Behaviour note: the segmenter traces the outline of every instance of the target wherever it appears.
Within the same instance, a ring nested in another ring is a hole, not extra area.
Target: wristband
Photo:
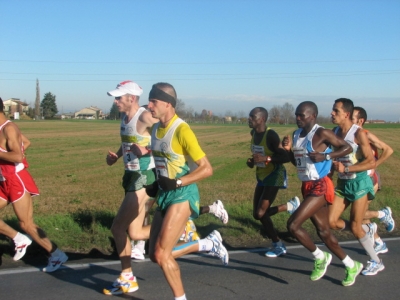
[[[266,159],[265,165],[267,165],[271,162],[272,158],[269,156],[267,156],[267,161]]]

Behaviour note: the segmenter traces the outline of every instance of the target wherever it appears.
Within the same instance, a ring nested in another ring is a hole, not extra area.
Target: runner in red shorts
[[[17,125],[8,120],[5,115],[3,109],[3,102],[0,97],[0,200],[0,209],[5,208],[10,202],[19,221],[21,228],[36,242],[47,251],[50,255],[47,267],[43,268],[43,272],[52,272],[58,269],[68,259],[67,255],[56,247],[56,245],[49,240],[43,230],[36,225],[33,220],[33,208],[32,197],[39,194],[37,187],[27,169],[28,165],[24,153],[25,149],[29,146],[29,141],[21,133]],[[14,260],[18,260],[25,254],[26,248],[32,242],[30,238],[19,233],[2,221],[0,221],[0,232],[14,239],[17,251]]]
[[[317,247],[306,230],[301,227],[307,219],[310,219],[315,227],[319,236],[329,250],[333,253],[342,261],[346,268],[346,276],[341,285],[348,286],[354,284],[356,278],[362,269],[363,265],[353,260],[345,253],[332,233],[329,224],[329,204],[334,200],[334,187],[329,175],[332,165],[332,159],[343,156],[351,152],[351,147],[343,139],[336,137],[332,131],[324,128],[315,123],[318,113],[318,107],[311,101],[301,102],[295,111],[296,121],[299,128],[293,135],[293,147],[289,136],[285,137],[282,142],[285,149],[289,152],[292,162],[297,168],[298,177],[302,182],[302,191],[304,200],[288,220],[287,226],[292,235],[315,257],[314,269],[311,273],[310,279],[315,282],[324,276],[332,258],[331,254],[322,250]],[[338,150],[332,151],[330,147],[332,145]]]

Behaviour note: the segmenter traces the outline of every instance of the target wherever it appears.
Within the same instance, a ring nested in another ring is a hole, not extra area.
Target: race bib
[[[263,156],[265,156],[264,148],[263,146],[255,145],[253,143],[252,148],[252,153],[255,154],[259,154]],[[266,164],[263,162],[259,162],[255,164],[257,167],[264,168],[266,167]]]
[[[304,175],[308,175],[307,172],[307,167],[306,160],[307,152],[305,148],[293,148],[292,150],[293,152],[296,165],[298,174],[299,177],[303,177]]]
[[[351,161],[349,156],[347,154],[346,156],[338,158],[336,160],[342,163],[345,167],[349,167],[349,166],[353,165],[352,161]],[[338,177],[341,179],[355,179],[356,177],[356,173],[352,172],[346,173],[342,173],[338,172]]]
[[[165,177],[169,177],[168,172],[168,168],[167,159],[162,157],[154,157],[157,176],[158,179],[160,175]]]
[[[124,159],[125,170],[133,171],[137,171],[141,169],[140,168],[139,160],[135,154],[131,151],[131,147],[132,143],[122,143],[123,161]]]

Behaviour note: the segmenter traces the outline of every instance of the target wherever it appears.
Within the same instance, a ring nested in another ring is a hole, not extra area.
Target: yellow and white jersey
[[[175,178],[179,178],[189,173],[196,165],[193,163],[205,156],[205,154],[198,143],[197,139],[193,132],[187,123],[175,115],[166,128],[160,127],[160,123],[155,124],[152,131],[151,142],[152,152],[155,162],[157,172],[157,176],[161,175],[172,179]]]
[[[155,167],[154,160],[151,154],[147,154],[139,158],[130,150],[131,146],[135,143],[141,146],[145,147],[149,147],[151,142],[151,136],[140,135],[136,129],[137,122],[140,116],[146,109],[142,107],[138,109],[138,110],[132,119],[127,123],[125,123],[126,119],[126,115],[123,119],[122,118],[120,131],[121,139],[122,145],[121,143],[124,164],[125,170],[132,171],[147,170],[151,169]]]

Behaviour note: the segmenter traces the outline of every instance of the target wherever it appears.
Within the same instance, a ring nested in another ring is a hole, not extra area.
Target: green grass
[[[30,164],[29,170],[33,176],[42,195],[34,198],[34,214],[36,223],[45,230],[49,237],[63,249],[70,252],[88,253],[95,248],[108,254],[113,252],[113,244],[110,229],[112,221],[124,195],[121,185],[123,170],[122,161],[111,167],[106,165],[105,158],[108,150],[116,151],[120,145],[119,130],[119,121],[70,120],[66,121],[22,121],[16,122],[23,132],[33,143],[27,151],[27,157]],[[191,124],[214,169],[213,176],[200,182],[201,205],[210,204],[217,199],[222,200],[230,215],[229,223],[224,225],[212,215],[203,215],[195,222],[201,237],[214,229],[220,230],[228,247],[267,246],[269,242],[265,239],[259,222],[252,218],[252,201],[255,184],[255,169],[250,169],[244,164],[249,155],[250,131],[247,125],[229,124]],[[398,134],[399,124],[372,124],[366,126],[395,150],[394,155],[379,168],[383,183],[383,189],[372,203],[371,208],[376,209],[386,205],[391,206],[398,225],[400,206],[397,200],[400,193],[398,170],[400,166],[400,138]],[[295,195],[300,195],[300,183],[297,177],[295,168],[290,164],[286,164],[289,181],[288,189],[279,191],[275,204],[282,204]],[[272,216],[277,229],[282,237],[288,241],[294,241],[286,231],[287,212]],[[19,227],[11,205],[1,211],[1,218],[15,228]],[[282,136],[293,132],[295,125],[273,125],[269,125]],[[0,241],[0,247],[5,247],[5,254],[12,254],[12,244],[3,237]],[[311,223],[307,222],[304,227],[318,240]],[[399,235],[397,227],[391,235]],[[337,234],[342,239],[350,236]],[[326,128],[333,128],[332,124],[326,124]]]

